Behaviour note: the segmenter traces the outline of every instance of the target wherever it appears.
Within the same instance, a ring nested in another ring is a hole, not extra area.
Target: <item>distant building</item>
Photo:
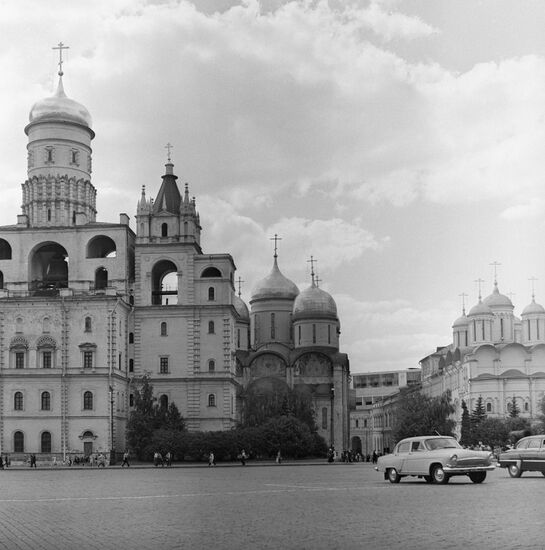
[[[61,70],[55,96],[38,101],[31,109],[25,132],[28,136],[28,178],[22,186],[22,212],[15,225],[0,226],[0,452],[56,454],[122,451],[125,447],[126,422],[134,402],[135,379],[148,374],[161,407],[175,402],[190,430],[228,430],[243,419],[245,401],[252,395],[281,395],[290,389],[311,398],[320,434],[339,449],[349,447],[349,365],[347,356],[339,351],[340,324],[334,299],[318,286],[313,275],[310,286],[302,292],[279,271],[276,249],[271,274],[258,283],[250,298],[250,311],[235,290],[235,263],[230,253],[203,254],[200,242],[200,218],[186,184],[182,195],[169,157],[155,201],[142,190],[136,211],[136,233],[129,226],[129,217],[122,213],[117,224],[96,221],[96,190],[91,182],[93,129],[88,109],[65,95]]]
[[[514,313],[514,305],[508,297],[500,293],[496,281],[492,293],[472,307],[466,316],[465,307],[461,315],[453,324],[453,340],[451,344],[441,347],[421,360],[423,392],[432,397],[440,395],[450,389],[456,410],[455,415],[459,430],[462,410],[460,402],[465,401],[469,410],[473,410],[478,398],[482,397],[487,416],[508,417],[514,398],[521,416],[533,420],[540,413],[539,404],[545,394],[545,309],[533,299],[523,310],[519,319]]]
[[[381,452],[391,446],[391,431],[393,419],[393,411],[392,401],[402,388],[418,386],[421,380],[420,368],[411,368],[405,370],[362,373],[352,375],[352,383],[355,394],[355,409],[351,411],[351,449],[360,452],[364,455],[370,454],[374,451]]]

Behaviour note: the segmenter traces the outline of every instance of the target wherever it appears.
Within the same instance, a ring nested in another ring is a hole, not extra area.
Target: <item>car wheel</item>
[[[523,472],[521,468],[516,464],[512,464],[508,466],[508,471],[509,475],[513,478],[519,478],[522,474]]]
[[[401,478],[401,476],[396,472],[398,471],[394,468],[390,468],[388,471],[388,478],[391,484],[392,483],[399,483]]]
[[[470,479],[473,483],[482,483],[486,478],[486,472],[473,472],[468,474]]]
[[[448,483],[449,479],[449,478],[448,474],[446,474],[441,465],[436,465],[433,469],[432,473],[432,477],[433,481],[434,482],[438,484],[444,484]]]
[[[426,476],[423,476],[427,484],[428,483],[433,483],[433,477],[429,475],[424,475]]]

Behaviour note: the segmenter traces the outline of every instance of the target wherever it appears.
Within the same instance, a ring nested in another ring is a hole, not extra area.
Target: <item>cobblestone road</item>
[[[81,548],[87,550],[116,548],[137,549],[313,549],[432,549],[485,548],[517,550],[545,548],[545,477],[526,473],[521,479],[510,479],[503,469],[491,473],[482,485],[474,485],[466,478],[455,478],[446,486],[429,485],[421,481],[404,479],[397,486],[387,482],[367,464],[303,465],[251,465],[236,466],[124,469],[49,469],[0,471],[0,548],[8,550],[59,550]]]

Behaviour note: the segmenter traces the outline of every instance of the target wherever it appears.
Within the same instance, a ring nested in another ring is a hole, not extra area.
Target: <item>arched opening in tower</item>
[[[177,266],[172,262],[167,260],[163,260],[154,265],[152,272],[152,305],[176,305],[178,302],[178,283]]]
[[[64,247],[55,242],[51,242],[40,245],[31,252],[29,264],[30,272],[30,289],[35,295],[54,295],[58,293],[59,289],[68,287],[69,273],[68,254]]]

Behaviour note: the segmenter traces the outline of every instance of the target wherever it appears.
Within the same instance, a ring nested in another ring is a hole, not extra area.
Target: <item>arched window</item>
[[[490,402],[486,404],[486,411],[487,413],[491,413],[492,411],[492,402],[491,404]]]
[[[208,300],[210,301],[214,301],[215,299],[215,291],[214,287],[209,287],[208,290]]]
[[[270,315],[271,327],[271,339],[275,339],[275,313],[271,313]]]
[[[95,290],[101,290],[107,288],[108,284],[108,271],[103,267],[101,267],[96,270],[95,275]]]
[[[209,278],[222,277],[221,271],[218,268],[214,267],[209,267],[205,269],[204,269],[202,273],[201,274],[201,278]]]
[[[167,223],[163,223],[161,226],[161,236],[163,237],[167,237],[168,235],[168,225]]]
[[[133,344],[134,342],[134,334],[135,333],[131,332],[129,334],[129,344]]]
[[[208,333],[210,334],[214,334],[215,332],[215,325],[214,321],[209,321],[208,324]]]
[[[169,402],[168,397],[168,396],[164,394],[162,395],[161,395],[159,400],[160,406],[160,408],[164,409],[164,410],[168,409]]]
[[[215,407],[216,405],[216,398],[215,394],[209,394],[208,397],[208,406],[211,407]]]
[[[46,431],[41,434],[41,452],[44,453],[51,453],[51,433]]]
[[[116,257],[116,245],[114,240],[107,236],[103,235],[99,235],[91,239],[87,245],[87,258],[111,258]]]
[[[313,324],[312,327],[312,340],[315,345],[316,342],[316,324]]]
[[[211,360],[208,361],[208,368],[209,372],[214,372],[215,370],[215,361],[211,359]]]
[[[92,321],[91,317],[85,317],[85,326],[84,331],[87,332],[92,332]]]
[[[12,259],[12,250],[10,244],[4,239],[0,239],[0,260],[6,260]]]
[[[85,391],[83,397],[83,409],[86,410],[93,410],[93,393],[90,391]]]
[[[165,322],[161,322],[160,327],[160,335],[163,336],[167,336],[167,323]]]
[[[178,270],[176,265],[172,262],[168,260],[161,260],[154,265],[152,269],[152,305],[176,305],[178,302]]]
[[[24,403],[23,398],[23,393],[19,391],[14,393],[14,410],[18,410],[22,412]]]
[[[529,411],[529,404],[530,403],[526,402],[524,404],[524,411],[527,412]]]
[[[13,448],[14,452],[18,453],[22,453],[25,452],[24,447],[24,436],[23,432],[19,431],[14,432],[13,441]]]
[[[43,391],[41,395],[41,410],[48,411],[50,410],[51,404],[51,400],[50,393],[46,391]]]

